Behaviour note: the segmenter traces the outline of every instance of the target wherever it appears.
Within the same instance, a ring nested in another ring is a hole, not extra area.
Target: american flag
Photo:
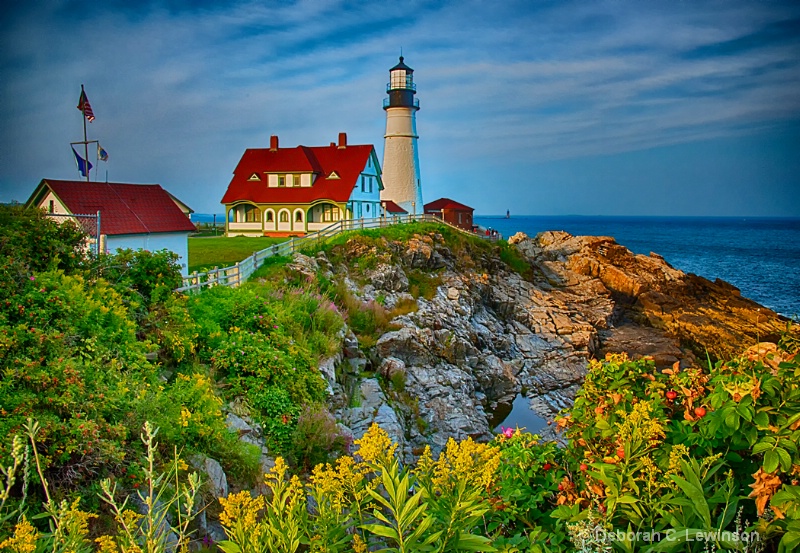
[[[83,112],[88,121],[92,122],[95,118],[94,114],[85,92],[82,87],[81,95],[79,101],[77,108],[78,109]]]

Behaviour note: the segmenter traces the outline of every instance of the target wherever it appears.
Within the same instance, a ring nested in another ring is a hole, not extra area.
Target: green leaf
[[[688,479],[684,479],[675,475],[670,476],[692,502],[695,512],[703,521],[708,529],[711,527],[711,517],[709,508],[705,498],[705,494],[699,481],[699,477],[694,473],[692,468],[686,463],[682,462],[684,474]],[[689,482],[688,478],[694,482]]]
[[[787,532],[782,538],[779,544],[778,553],[790,553],[797,550],[800,546],[800,532]]]
[[[382,537],[391,539],[397,541],[398,537],[396,530],[390,527],[382,525],[376,524],[366,524],[361,526],[361,528],[375,535]]]
[[[470,534],[466,534],[460,536],[457,542],[457,550],[476,551],[480,551],[493,552],[498,550],[491,546],[491,540],[488,538],[483,536]]]
[[[739,418],[740,418],[736,411],[732,410],[725,415],[725,425],[731,429],[734,429],[738,428]]]
[[[800,420],[800,412],[796,412],[798,413],[793,414],[786,422],[785,424],[781,426],[781,430],[787,428],[799,420]]]
[[[752,449],[752,454],[755,455],[772,449],[774,446],[770,444],[762,442],[759,442],[754,445]]]
[[[224,541],[219,541],[216,545],[226,553],[241,553],[240,547],[235,543],[231,541],[226,540]]]
[[[780,458],[778,454],[774,448],[773,450],[767,451],[764,456],[763,468],[764,472],[770,473],[774,472],[777,468],[779,464]]]
[[[776,451],[779,457],[780,461],[780,465],[781,469],[785,472],[789,472],[791,468],[792,464],[792,458],[786,450],[782,448],[776,448],[775,452]]]

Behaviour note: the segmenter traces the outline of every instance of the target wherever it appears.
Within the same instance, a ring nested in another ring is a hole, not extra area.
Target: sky
[[[110,157],[103,163],[91,151],[92,180],[160,184],[199,213],[223,213],[220,201],[245,148],[268,147],[270,135],[278,135],[282,147],[327,145],[345,131],[350,144],[373,144],[382,160],[385,116],[382,106],[389,74],[401,51],[413,71],[421,108],[417,115],[418,143],[424,201],[448,197],[474,207],[476,214],[692,216],[800,216],[800,2],[669,0],[482,0],[371,2],[329,0],[213,2],[195,1],[42,1],[4,3],[0,10],[0,129],[0,202],[26,201],[42,178],[80,180],[69,142],[83,140],[82,113],[76,109],[82,83],[97,119],[88,125],[88,140],[98,140]]]

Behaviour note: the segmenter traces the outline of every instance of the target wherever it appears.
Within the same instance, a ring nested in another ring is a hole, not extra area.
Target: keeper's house
[[[119,249],[125,249],[157,251],[166,249],[178,254],[182,272],[187,275],[188,251],[188,235],[196,230],[189,217],[193,210],[157,184],[135,184],[56,180],[43,179],[25,204],[29,207],[35,206],[56,217],[56,220],[66,220],[78,215],[100,215],[100,250],[112,253]],[[92,234],[96,228],[94,219],[91,223],[80,223]]]
[[[339,133],[338,142],[322,147],[300,146],[280,149],[277,136],[271,136],[269,148],[247,149],[238,164],[228,188],[221,201],[226,208],[226,236],[298,236],[321,229],[338,221],[385,216],[381,203],[380,193],[383,188],[379,163],[373,145],[348,145],[346,133]]]

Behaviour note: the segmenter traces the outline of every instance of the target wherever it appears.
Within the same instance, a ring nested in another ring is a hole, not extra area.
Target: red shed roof
[[[195,231],[195,226],[181,210],[167,191],[157,184],[144,185],[140,184],[108,183],[79,181],[68,181],[43,179],[28,201],[28,205],[39,205],[46,195],[49,188],[72,214],[93,214],[100,210],[101,216],[101,234],[112,235]]]
[[[393,213],[406,214],[409,212],[391,200],[382,200],[381,202],[384,206],[387,213]]]
[[[222,204],[231,204],[240,201],[250,201],[254,203],[309,203],[323,199],[341,203],[349,199],[361,173],[364,169],[374,150],[373,145],[347,145],[343,147],[332,144],[324,147],[267,148],[247,149],[234,171],[234,175],[221,201]],[[265,173],[315,173],[315,179],[311,187],[268,187]],[[259,175],[260,180],[249,180],[253,174]],[[328,178],[334,173],[339,178]]]
[[[475,209],[448,198],[441,198],[439,199],[424,205],[424,210],[426,213],[431,211],[438,212],[444,209],[450,209],[460,211],[473,211]]]

